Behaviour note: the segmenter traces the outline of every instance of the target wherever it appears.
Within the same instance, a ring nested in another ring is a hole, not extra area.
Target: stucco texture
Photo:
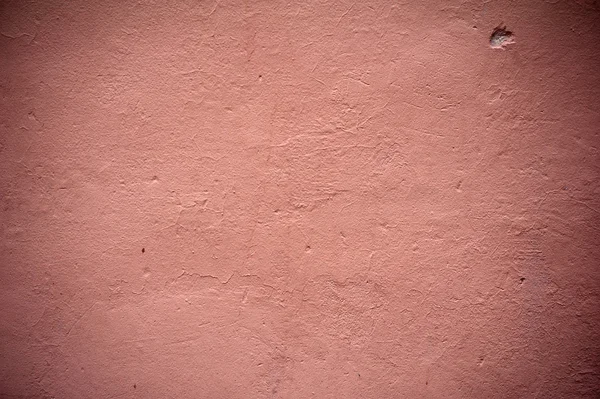
[[[591,398],[600,398],[600,100],[599,4],[595,1],[389,1],[214,1],[16,1],[0,2],[0,398]],[[512,32],[511,40],[489,43],[495,27]]]

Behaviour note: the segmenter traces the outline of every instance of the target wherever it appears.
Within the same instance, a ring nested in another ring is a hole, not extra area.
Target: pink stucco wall
[[[591,0],[523,1],[281,1],[277,0],[99,1],[14,1],[0,2],[0,398],[600,398],[600,93],[599,4]],[[489,35],[501,23],[514,33],[515,44],[492,50]]]

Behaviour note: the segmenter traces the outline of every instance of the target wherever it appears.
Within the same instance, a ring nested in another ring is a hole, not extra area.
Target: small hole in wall
[[[496,49],[504,49],[506,45],[513,44],[514,42],[514,33],[506,29],[506,26],[499,26],[495,28],[491,34],[489,39],[490,47]]]
[[[524,279],[526,278],[522,277],[519,279],[521,284],[522,283],[526,280]]]
[[[144,253],[145,253],[145,248],[142,248],[141,252]]]
[[[137,387],[137,385],[135,384],[133,384],[133,388],[136,389]]]

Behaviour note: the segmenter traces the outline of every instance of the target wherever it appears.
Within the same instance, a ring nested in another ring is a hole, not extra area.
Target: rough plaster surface
[[[592,1],[252,1],[2,1],[0,8],[0,193],[0,397],[9,398],[595,398],[600,396],[600,248],[599,91],[598,4]],[[490,34],[500,23],[515,34],[515,43],[500,52],[490,48]]]

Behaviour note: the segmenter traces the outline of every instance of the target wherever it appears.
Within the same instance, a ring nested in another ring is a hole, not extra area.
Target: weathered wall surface
[[[600,222],[599,8],[595,1],[281,1],[76,1],[4,1],[0,7],[0,228],[0,395],[13,398],[597,398],[600,393]],[[515,43],[503,49],[489,48],[490,32],[502,22],[515,33]]]

